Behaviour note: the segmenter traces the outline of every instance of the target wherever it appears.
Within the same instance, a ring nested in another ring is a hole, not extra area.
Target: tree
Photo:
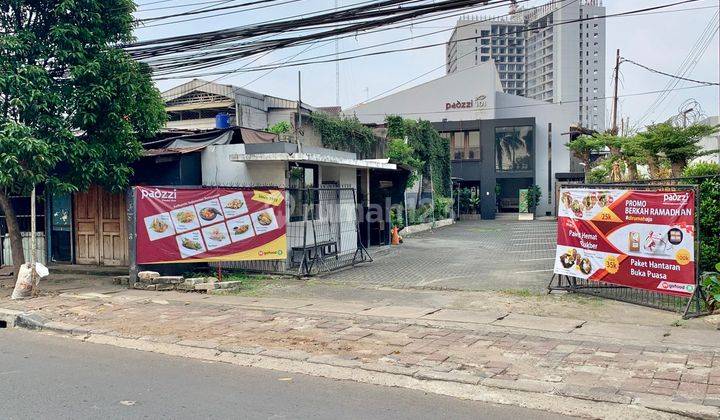
[[[583,135],[565,144],[565,145],[571,152],[575,158],[579,159],[584,165],[584,171],[586,180],[591,169],[591,159],[592,153],[603,149],[602,143],[596,138],[592,136]]]
[[[129,165],[141,156],[142,150],[141,140],[152,137],[165,123],[166,115],[160,94],[151,81],[149,68],[133,60],[117,46],[132,40],[134,2],[130,0],[5,0],[0,6],[0,166],[0,208],[6,217],[15,266],[25,262],[20,233],[9,195],[26,194],[37,184],[45,184],[52,192],[73,192],[85,190],[93,183],[118,191],[127,186],[132,170]]]
[[[422,170],[424,166],[424,162],[416,158],[414,149],[402,139],[390,139],[388,146],[387,156],[390,162],[403,165],[409,167],[413,170],[407,180],[407,187],[411,187],[418,180],[418,175]]]
[[[639,179],[638,166],[647,162],[647,155],[641,146],[640,139],[636,136],[631,137],[626,137],[621,145],[621,155],[627,166],[628,176],[628,181],[634,181]]]
[[[718,127],[697,124],[686,127],[676,127],[668,123],[662,123],[648,126],[646,131],[638,134],[641,146],[645,151],[652,177],[657,177],[659,173],[659,165],[662,159],[666,159],[670,164],[672,176],[677,177],[681,176],[683,169],[695,158],[716,152],[718,150],[704,150],[699,144],[703,137],[713,135],[718,131]]]
[[[288,133],[291,129],[291,128],[290,124],[286,121],[281,121],[270,127],[268,129],[269,133],[270,132],[278,135]]]

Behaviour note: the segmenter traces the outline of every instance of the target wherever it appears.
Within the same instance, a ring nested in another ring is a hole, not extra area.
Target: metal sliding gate
[[[330,184],[315,188],[286,188],[287,208],[287,259],[283,261],[243,261],[222,263],[222,267],[258,272],[300,276],[310,276],[333,271],[352,266],[359,263],[372,261],[371,256],[361,242],[359,232],[359,216],[355,188]]]

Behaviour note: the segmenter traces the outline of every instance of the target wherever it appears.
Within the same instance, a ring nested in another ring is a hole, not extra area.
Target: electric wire
[[[399,52],[420,50],[440,46],[446,45],[446,42],[441,42],[410,47],[385,50],[335,59],[317,59],[330,56],[335,54],[329,54],[322,56],[314,57],[304,61],[294,61],[286,64],[275,66],[264,66],[244,69],[244,72],[258,71],[262,71],[274,68],[278,68],[296,66],[301,66],[339,61],[344,61],[364,57],[381,55]],[[640,11],[653,10],[657,9],[695,1],[699,0],[685,0],[680,2],[640,9],[599,16],[584,17],[560,22],[555,22],[545,27],[550,27],[567,24],[627,15]],[[218,71],[214,72],[207,72],[190,76],[185,75],[183,78],[194,77],[200,77],[210,75],[224,74],[231,71]],[[377,47],[378,46],[369,46],[343,52],[341,54],[354,51]],[[455,41],[473,40],[481,37],[477,37],[463,38]],[[534,28],[525,28],[517,32],[525,32],[534,30]],[[162,76],[167,75],[166,72],[157,72]],[[161,76],[156,80],[164,80]]]
[[[707,85],[716,86],[720,85],[720,83],[703,81],[687,78],[682,77],[651,68],[642,64],[636,62],[632,60],[624,58],[621,58],[621,63],[630,63],[654,73],[660,74],[666,76],[684,81],[694,82],[695,83]]]

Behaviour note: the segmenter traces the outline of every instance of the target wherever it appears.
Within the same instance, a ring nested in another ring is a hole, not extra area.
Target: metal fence
[[[356,191],[351,186],[324,185],[318,188],[286,188],[287,218],[287,237],[288,247],[286,261],[242,261],[221,263],[222,267],[241,269],[249,271],[307,276],[336,270],[367,261],[373,260],[360,242]]]
[[[700,218],[699,193],[698,185],[683,183],[690,180],[690,178],[679,178],[675,179],[657,180],[644,182],[595,184],[586,184],[570,183],[562,184],[560,188],[590,188],[613,189],[646,190],[660,191],[667,190],[690,190],[695,192],[695,267],[695,293],[689,298],[670,295],[648,290],[634,288],[558,274],[554,274],[548,286],[548,291],[561,290],[606,298],[674,312],[683,312],[683,316],[687,318],[702,315],[704,310],[704,296],[699,279],[699,249],[700,237],[699,222]]]

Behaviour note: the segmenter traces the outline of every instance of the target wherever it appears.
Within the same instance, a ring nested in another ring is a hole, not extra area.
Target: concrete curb
[[[259,347],[237,348],[217,347],[205,342],[164,343],[142,338],[126,338],[109,331],[93,330],[72,324],[50,321],[34,313],[28,314],[0,308],[0,319],[12,318],[14,327],[51,333],[93,343],[196,359],[216,361],[249,367],[269,369],[386,386],[394,386],[419,390],[460,398],[492,403],[512,405],[562,414],[592,418],[599,418],[598,413],[603,413],[602,418],[627,418],[630,410],[634,410],[632,417],[654,419],[675,418],[679,415],[697,419],[714,419],[720,417],[720,408],[687,403],[676,403],[659,399],[647,400],[643,398],[621,398],[614,394],[571,392],[547,382],[529,380],[510,381],[451,373],[445,373],[381,363],[366,363],[333,355],[316,355],[296,350],[266,349]]]
[[[449,226],[456,222],[452,219],[444,219],[431,222],[408,226],[402,229],[399,233],[402,236],[408,237],[415,234],[444,227]]]
[[[4,322],[6,328],[13,328],[17,326],[17,321],[19,317],[22,313],[18,311],[0,308],[0,321]]]

